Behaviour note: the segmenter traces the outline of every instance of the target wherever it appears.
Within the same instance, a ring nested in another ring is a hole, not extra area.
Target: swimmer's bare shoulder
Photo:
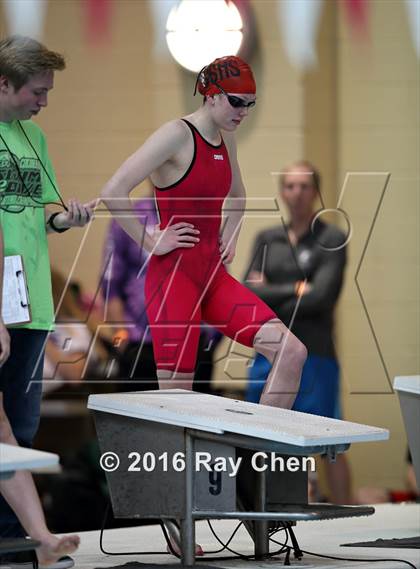
[[[167,161],[172,159],[187,142],[190,137],[189,130],[186,124],[181,119],[175,119],[164,124],[147,139],[141,148],[145,149],[147,151],[152,155],[156,157],[160,156],[159,164],[154,160],[158,167]]]
[[[164,159],[151,175],[151,180],[156,187],[164,187],[170,185],[176,180],[178,180],[188,167],[191,161],[194,151],[194,144],[190,129],[184,121],[180,119],[169,122],[164,125],[155,133],[156,135],[154,142],[163,152]]]
[[[176,119],[164,124],[155,134],[156,136],[155,142],[160,146],[167,161],[177,161],[178,156],[183,154],[186,147],[192,146],[192,139],[190,129],[184,121],[180,119]]]
[[[114,175],[112,179],[113,185],[118,185],[125,188],[124,194],[126,193],[167,163],[175,159],[177,154],[186,145],[189,138],[188,128],[182,121],[178,119],[166,123],[158,129],[128,158]]]

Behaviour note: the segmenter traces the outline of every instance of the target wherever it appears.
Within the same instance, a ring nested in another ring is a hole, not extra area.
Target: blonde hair
[[[282,172],[280,176],[280,188],[284,188],[286,176],[298,168],[305,168],[312,178],[313,185],[319,195],[321,184],[321,176],[319,170],[310,162],[306,160],[301,160],[294,163],[287,167],[282,169]]]
[[[16,35],[0,40],[0,74],[8,78],[17,91],[34,75],[41,72],[51,70],[63,70],[65,67],[65,59],[61,54],[48,50],[45,46],[36,40],[28,37]]]

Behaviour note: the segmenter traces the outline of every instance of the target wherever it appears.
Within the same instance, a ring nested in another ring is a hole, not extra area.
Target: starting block
[[[155,518],[180,520],[181,529],[182,561],[185,565],[194,565],[195,521],[199,519],[243,519],[253,539],[257,558],[263,558],[269,551],[268,525],[274,521],[292,522],[367,515],[374,513],[373,507],[340,506],[309,504],[307,490],[308,472],[313,466],[313,455],[326,455],[333,461],[337,454],[346,451],[351,443],[386,440],[390,433],[384,429],[210,395],[176,389],[170,390],[90,395],[87,407],[94,412],[96,428],[102,455],[101,466],[106,472],[114,515],[120,518]]]
[[[0,479],[6,479],[12,477],[16,471],[23,470],[32,470],[42,468],[48,468],[57,466],[59,463],[59,456],[55,454],[26,448],[18,446],[0,443]]]

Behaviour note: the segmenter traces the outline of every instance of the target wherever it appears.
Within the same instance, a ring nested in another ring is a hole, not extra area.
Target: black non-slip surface
[[[156,564],[136,562],[129,562],[124,564],[111,567],[107,567],[106,569],[191,569],[191,566],[182,565],[178,563],[168,564]],[[200,563],[196,565],[197,569],[224,569],[220,566],[213,566],[203,565]],[[98,567],[95,569],[105,569],[102,567]]]
[[[40,545],[40,542],[31,539],[21,538],[0,538],[0,553],[12,553],[24,551],[28,551],[33,550]]]
[[[341,546],[348,547],[365,547],[388,548],[418,549],[420,549],[420,535],[415,537],[405,538],[399,538],[385,539],[379,538],[373,541],[341,544]]]

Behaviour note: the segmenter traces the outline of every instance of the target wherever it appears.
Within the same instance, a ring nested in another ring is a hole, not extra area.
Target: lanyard
[[[52,187],[59,198],[59,202],[46,202],[54,204],[61,205],[67,212],[68,210],[58,190],[45,166],[41,160],[38,153],[27,134],[20,121],[17,121],[20,129],[38,160]],[[15,156],[10,149],[5,139],[0,132],[0,138],[5,147],[12,159],[27,195],[35,202],[43,206],[47,204],[43,202],[39,201],[32,195],[30,190],[25,183],[17,161]],[[0,201],[0,208],[11,213],[20,213],[26,208],[23,206],[18,210],[9,209],[8,206],[3,206]]]

